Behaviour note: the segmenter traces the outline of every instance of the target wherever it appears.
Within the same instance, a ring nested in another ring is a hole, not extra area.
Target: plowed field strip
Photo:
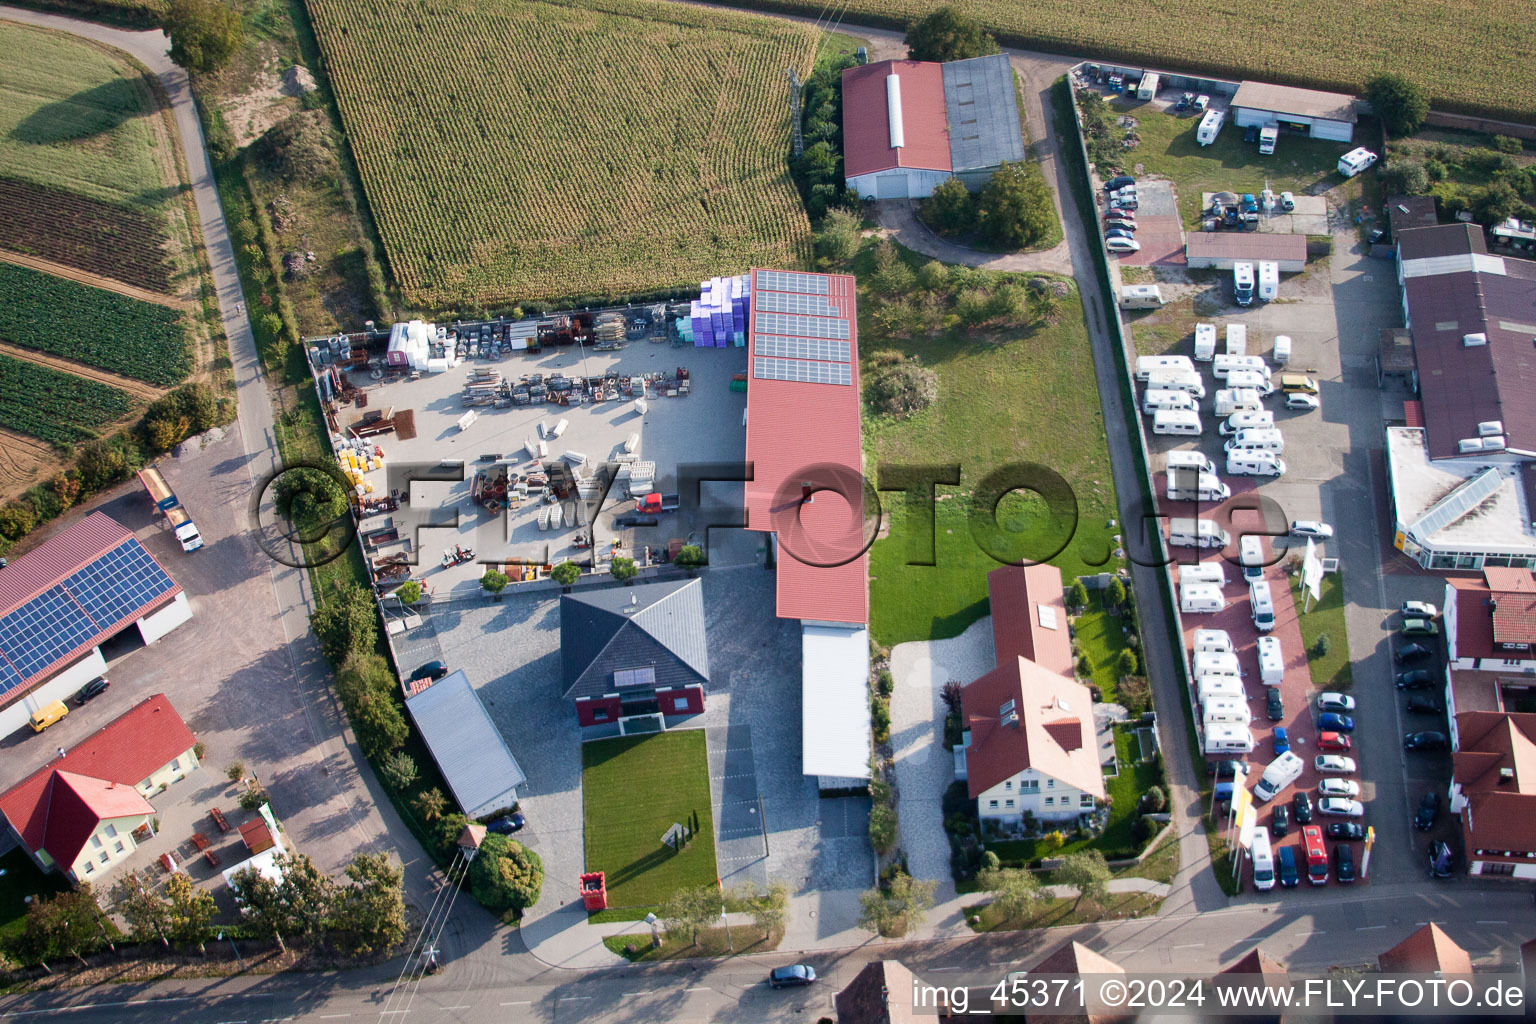
[[[91,380],[111,386],[147,401],[153,401],[163,396],[168,389],[158,388],[137,380],[105,371],[76,362],[0,341],[0,354]]]
[[[0,261],[21,266],[135,299],[189,312],[196,308],[193,303],[141,288],[113,279],[47,260],[0,249]]]

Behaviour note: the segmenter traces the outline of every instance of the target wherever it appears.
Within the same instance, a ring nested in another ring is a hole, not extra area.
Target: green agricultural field
[[[1258,12],[1215,6],[1202,0],[1163,0],[1142,10],[1107,0],[856,0],[843,11],[844,24],[902,26],[949,2],[981,21],[1006,45],[1182,70],[1202,70],[1226,77],[1255,79],[1358,92],[1373,73],[1389,70],[1406,74],[1427,90],[1437,108],[1492,113],[1529,121],[1536,115],[1536,93],[1532,93],[1524,56],[1536,51],[1536,26],[1528,0],[1488,0],[1464,4],[1449,0],[1277,0]],[[817,18],[825,10],[816,0],[772,0],[773,8]]]
[[[810,26],[650,0],[445,1],[426,11],[377,0],[307,0],[348,135],[391,267],[408,302],[422,307],[453,308],[579,296],[640,294],[693,286],[708,275],[741,272],[753,265],[800,267],[810,263],[810,228],[786,169],[790,126],[786,67],[808,73],[818,42]]]
[[[79,361],[152,384],[167,386],[180,382],[191,370],[191,357],[181,312],[161,305],[138,300],[10,264],[0,263],[0,340]]]
[[[113,387],[8,356],[0,356],[0,426],[42,440],[63,445],[94,438],[99,428],[126,416],[133,405],[127,394]]]
[[[647,908],[657,906],[679,889],[714,884],[717,878],[712,811],[704,730],[694,729],[588,742],[582,748],[586,871],[605,871],[611,919],[640,919]],[[678,853],[660,841],[672,824],[688,824],[696,815],[698,835]]]

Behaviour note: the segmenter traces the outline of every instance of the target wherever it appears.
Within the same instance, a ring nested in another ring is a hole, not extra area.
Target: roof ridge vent
[[[904,148],[904,129],[899,76],[894,71],[886,76],[886,84],[888,111],[888,123],[891,149]]]

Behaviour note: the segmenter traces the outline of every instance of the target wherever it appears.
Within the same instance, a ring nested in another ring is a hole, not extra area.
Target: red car
[[[1351,738],[1347,735],[1333,731],[1325,731],[1318,734],[1317,745],[1319,749],[1327,751],[1349,751],[1352,747]]]
[[[1115,209],[1111,210],[1107,210],[1104,215],[1106,219],[1111,218],[1116,218],[1134,221],[1135,217],[1134,211],[1126,209]]]

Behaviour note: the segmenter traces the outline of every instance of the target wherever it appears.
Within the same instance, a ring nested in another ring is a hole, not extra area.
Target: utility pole
[[[800,97],[801,82],[795,69],[791,67],[786,70],[790,86],[790,106],[792,122],[792,153],[797,158],[803,155],[802,119]]]

